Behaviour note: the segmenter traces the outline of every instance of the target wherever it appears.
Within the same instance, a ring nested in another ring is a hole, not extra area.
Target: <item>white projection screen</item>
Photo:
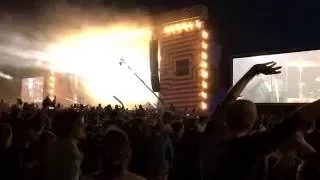
[[[24,102],[33,103],[41,103],[43,100],[43,95],[44,81],[44,77],[36,77],[34,78],[26,78],[22,80],[22,84],[21,97],[22,98]]]
[[[243,99],[248,99],[256,103],[304,103],[311,102],[319,98],[320,98],[320,50],[314,50],[310,51],[306,51],[287,53],[266,55],[247,57],[233,58],[233,83],[234,85],[254,64],[272,61],[276,62],[280,66],[282,66],[282,73],[278,75],[267,76],[263,75],[258,75],[250,82],[241,95]]]

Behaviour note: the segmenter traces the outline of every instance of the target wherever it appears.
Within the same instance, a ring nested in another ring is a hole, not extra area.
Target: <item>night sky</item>
[[[229,54],[250,54],[260,52],[281,51],[285,51],[314,48],[319,47],[320,43],[320,3],[316,0],[302,0],[298,1],[292,0],[104,0],[105,6],[115,6],[124,10],[134,8],[142,8],[147,10],[154,14],[198,4],[203,4],[209,6],[210,16],[210,24],[217,37],[219,42]],[[60,0],[1,0],[2,3],[0,8],[10,11],[19,11],[32,12],[32,9],[36,9],[38,4],[50,1],[62,1]],[[68,0],[73,3],[77,3],[82,0]]]

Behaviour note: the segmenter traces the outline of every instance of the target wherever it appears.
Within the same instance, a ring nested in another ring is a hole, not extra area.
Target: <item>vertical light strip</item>
[[[200,59],[201,57],[200,64],[200,68],[201,86],[201,90],[200,94],[201,100],[200,106],[201,110],[206,110],[208,107],[208,81],[209,75],[208,68],[208,42],[209,34],[206,30],[202,30],[201,33],[201,38],[202,38],[200,46],[201,48]]]

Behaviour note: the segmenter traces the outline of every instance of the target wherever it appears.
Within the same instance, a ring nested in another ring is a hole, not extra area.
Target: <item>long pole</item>
[[[116,96],[112,96],[121,104],[123,110],[124,108],[125,110],[125,107],[121,100],[119,100]]]
[[[137,73],[133,71],[129,65],[127,65],[125,61],[123,60],[125,59],[120,59],[120,66],[125,65],[126,65],[129,70],[138,78],[151,93],[165,106],[165,104],[163,100],[147,85],[137,74]]]

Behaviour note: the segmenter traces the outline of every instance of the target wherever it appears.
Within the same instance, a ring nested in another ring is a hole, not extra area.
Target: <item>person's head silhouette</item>
[[[246,135],[250,130],[254,124],[254,123],[258,117],[256,105],[252,102],[248,100],[238,100],[228,106],[227,119],[227,124],[232,133],[238,135]]]

